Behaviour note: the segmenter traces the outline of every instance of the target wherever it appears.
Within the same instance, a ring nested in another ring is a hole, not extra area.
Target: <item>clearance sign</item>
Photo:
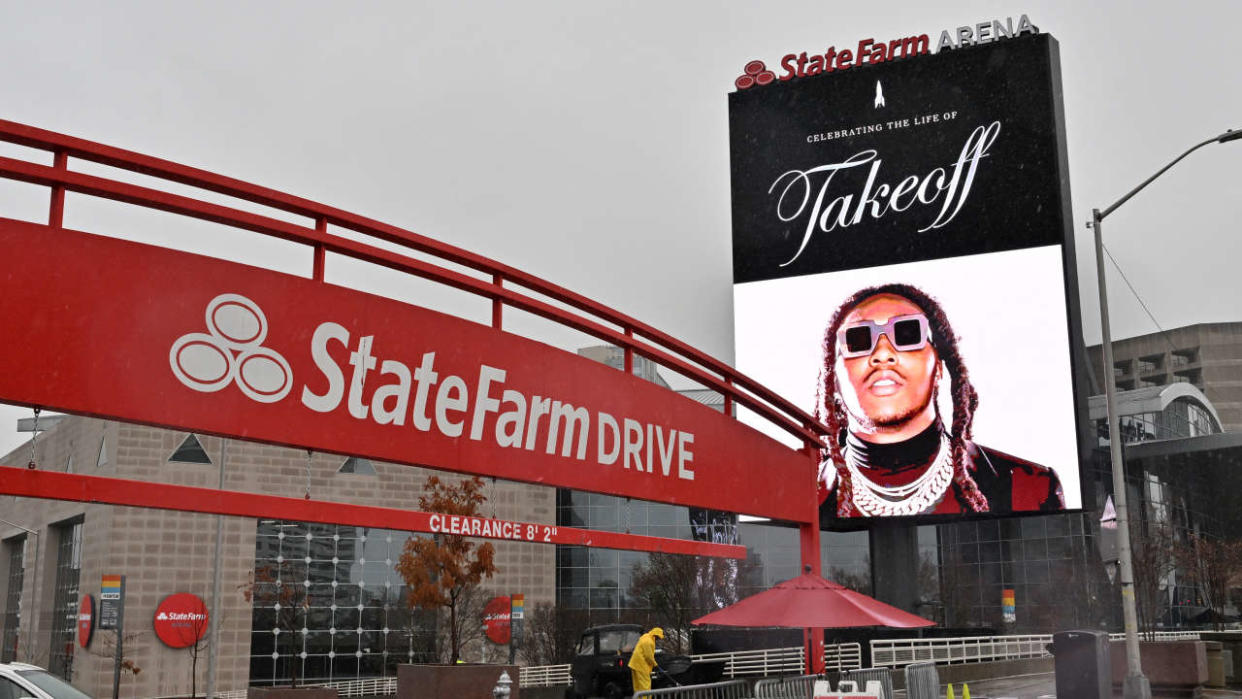
[[[21,330],[21,340],[5,346],[6,370],[0,374],[0,399],[58,410],[515,480],[798,521],[807,520],[807,458],[715,411],[623,372],[536,342],[449,315],[307,279],[150,246],[15,221],[0,221],[0,246],[10,258],[3,275],[0,322]],[[764,488],[752,487],[762,473]]]

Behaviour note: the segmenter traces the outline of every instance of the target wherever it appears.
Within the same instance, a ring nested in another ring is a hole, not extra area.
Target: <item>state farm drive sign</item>
[[[0,400],[168,427],[502,478],[799,521],[809,519],[810,459],[711,409],[648,382],[544,344],[441,313],[307,279],[167,249],[14,221],[0,221],[0,247],[8,256],[0,323],[21,332],[4,350],[8,366],[0,375]]]

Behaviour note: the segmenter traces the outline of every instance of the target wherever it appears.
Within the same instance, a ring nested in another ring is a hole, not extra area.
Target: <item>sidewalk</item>
[[[1042,697],[1055,697],[1055,673],[1042,673],[1030,675],[968,682],[972,699],[992,698],[1035,699]],[[1212,689],[1205,689],[1197,696],[1207,699],[1242,697],[1242,692],[1234,690]],[[955,685],[955,697],[961,698],[962,685]],[[894,695],[898,698],[905,698],[905,691],[897,691]],[[1162,695],[1156,693],[1152,699],[1159,699]],[[1114,696],[1119,699],[1122,695],[1118,691]],[[943,697],[945,688],[941,687]]]

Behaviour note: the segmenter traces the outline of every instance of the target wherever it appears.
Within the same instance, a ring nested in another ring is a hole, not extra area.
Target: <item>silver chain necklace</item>
[[[897,486],[883,486],[872,481],[861,473],[864,466],[860,457],[847,443],[844,450],[845,464],[851,476],[853,502],[861,513],[868,516],[900,516],[924,513],[939,501],[952,481],[953,469],[949,439],[942,433],[938,452],[930,467],[910,483]]]

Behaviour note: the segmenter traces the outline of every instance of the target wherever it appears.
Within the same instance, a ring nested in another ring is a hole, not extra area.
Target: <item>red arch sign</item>
[[[0,243],[9,263],[0,285],[0,323],[21,330],[21,340],[0,347],[0,400],[87,415],[533,483],[758,515],[801,525],[804,562],[819,566],[814,464],[821,433],[813,418],[726,365],[634,319],[533,276],[461,249],[327,206],[201,170],[11,122],[0,121],[0,140],[53,152],[53,166],[0,156],[0,176],[51,188],[47,225],[0,219]],[[62,228],[65,192],[74,192],[220,223],[310,246],[314,262],[307,278]],[[433,530],[432,514],[294,501],[286,498],[19,469],[0,469],[0,493],[253,516],[276,516],[347,523],[387,517],[416,532]],[[493,302],[492,326],[324,283],[328,251],[481,295]],[[619,371],[503,330],[506,306],[531,312],[625,349],[626,371]],[[203,189],[312,219],[313,227],[73,170],[69,158],[91,161]],[[734,556],[744,555],[742,547],[563,529],[545,541]],[[724,415],[630,374],[635,353],[684,374],[724,395]],[[732,419],[734,404],[748,408],[802,441],[802,450],[791,449]],[[471,536],[510,537],[529,530],[524,522],[439,522]],[[418,259],[329,232],[331,225],[420,252]]]

